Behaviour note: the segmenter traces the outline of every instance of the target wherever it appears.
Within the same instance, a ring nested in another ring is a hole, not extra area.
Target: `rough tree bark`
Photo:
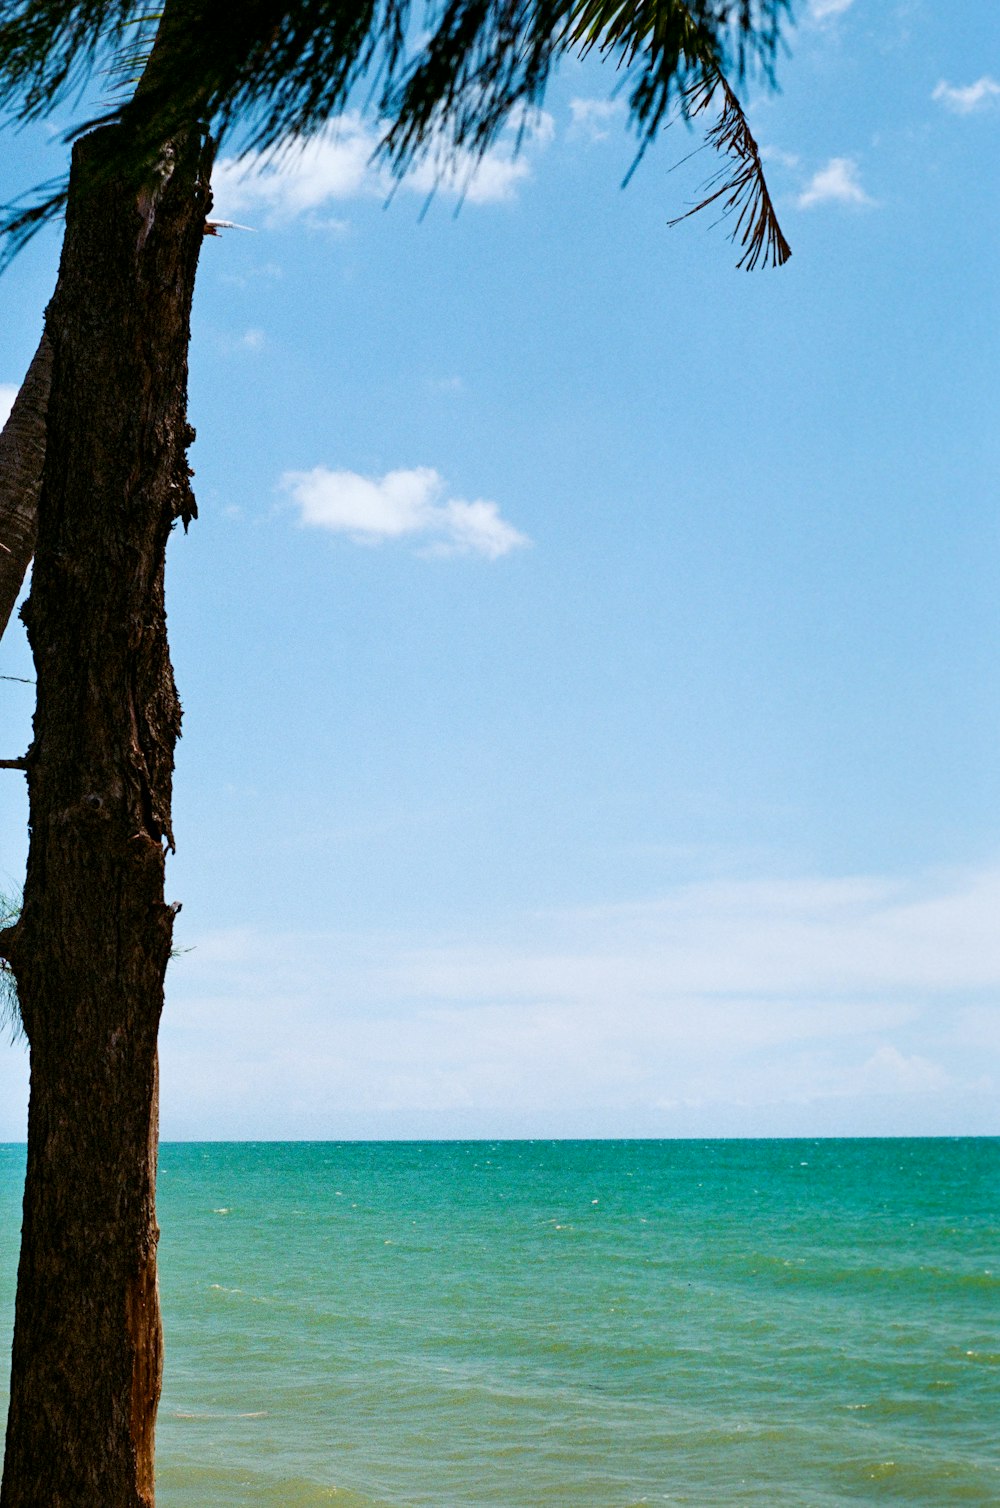
[[[37,520],[37,508],[45,452],[46,418],[53,352],[45,331],[0,436],[0,637],[5,631],[34,551]]]
[[[52,377],[32,589],[24,613],[37,672],[37,705],[28,765],[31,837],[22,916],[0,939],[0,951],[13,965],[31,1058],[28,1155],[1,1508],[146,1508],[153,1503],[153,1435],[161,1372],[161,1335],[156,1277],[157,1034],[174,916],[163,895],[164,845],[169,843],[173,751],[181,719],[167,648],[163,587],[165,546],[171,526],[195,513],[187,465],[186,389],[190,307],[209,196],[209,150],[196,132],[167,146],[149,188],[138,194],[94,174],[115,128],[105,128],[77,143],[59,282],[47,319]]]
[[[45,453],[47,410],[52,368],[52,348],[46,328],[0,435],[0,638],[6,629],[33,555],[37,530],[37,512]],[[171,47],[174,32],[188,23],[183,0],[171,0],[161,13],[154,44],[136,88],[133,103],[157,86],[160,66]]]

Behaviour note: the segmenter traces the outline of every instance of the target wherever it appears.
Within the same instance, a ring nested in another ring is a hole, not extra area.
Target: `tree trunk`
[[[51,345],[45,331],[0,436],[0,637],[6,628],[34,551],[38,504],[45,450],[46,420],[52,361]]]
[[[37,529],[37,509],[44,465],[48,398],[51,380],[52,348],[46,328],[0,435],[0,637],[4,634],[34,552]],[[172,0],[161,13],[154,44],[137,85],[131,106],[141,108],[150,92],[159,87],[158,78],[163,63],[170,52],[176,33],[193,24],[182,0]]]
[[[104,128],[75,147],[60,279],[46,322],[53,355],[47,442],[32,587],[24,612],[37,673],[37,706],[28,766],[31,837],[22,917],[0,940],[14,969],[31,1058],[28,1154],[1,1508],[145,1508],[153,1503],[153,1433],[161,1376],[161,1338],[156,1275],[157,1033],[174,916],[163,897],[165,844],[172,846],[170,815],[173,751],[181,719],[167,648],[163,590],[165,546],[173,521],[195,514],[187,464],[186,384],[190,305],[209,194],[210,153],[196,132],[165,147],[154,178],[138,195],[98,172],[119,128]]]

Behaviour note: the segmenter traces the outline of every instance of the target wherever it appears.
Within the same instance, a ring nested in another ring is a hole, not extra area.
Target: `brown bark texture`
[[[46,420],[52,361],[51,345],[45,331],[0,436],[0,636],[5,631],[34,551],[37,519],[37,507],[45,452]]]
[[[174,917],[163,896],[165,845],[169,845],[173,751],[181,719],[168,653],[163,593],[165,544],[175,520],[195,513],[187,463],[186,395],[190,305],[209,194],[209,150],[197,133],[166,146],[155,174],[140,193],[95,173],[119,128],[104,128],[80,140],[74,151],[66,232],[57,290],[46,319],[53,364],[32,589],[24,613],[37,673],[37,708],[27,764],[31,836],[23,909],[18,925],[0,935],[0,952],[13,966],[31,1058],[28,1155],[1,1508],[146,1508],[153,1503],[153,1434],[161,1374],[161,1333],[156,1277],[157,1034]]]

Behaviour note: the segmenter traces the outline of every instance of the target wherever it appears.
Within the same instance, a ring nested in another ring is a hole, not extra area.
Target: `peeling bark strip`
[[[53,359],[47,443],[31,595],[24,612],[37,672],[37,707],[27,773],[32,827],[22,918],[2,939],[14,972],[31,1058],[28,1157],[1,1508],[152,1508],[153,1434],[160,1384],[161,1333],[156,1285],[155,1169],[157,1132],[156,1041],[174,913],[163,901],[164,841],[169,841],[173,751],[181,720],[167,648],[163,587],[165,545],[174,520],[194,513],[187,464],[186,388],[190,306],[209,195],[209,154],[200,136],[177,140],[164,152],[151,197],[90,177],[120,128],[104,128],[75,146],[60,281],[46,321]]]
[[[156,1245],[159,1235],[154,1213],[149,1242],[141,1253],[139,1269],[129,1286],[126,1297],[126,1322],[133,1355],[130,1430],[137,1468],[137,1487],[140,1500],[152,1504],[154,1500],[154,1437],[157,1406],[162,1386],[163,1342],[156,1263]],[[147,1154],[152,1173],[151,1182],[154,1194],[158,1145],[158,1060],[154,1054],[153,1072],[154,1078]]]
[[[5,631],[34,551],[38,503],[45,452],[46,420],[53,350],[44,330],[40,342],[0,437],[0,636]]]

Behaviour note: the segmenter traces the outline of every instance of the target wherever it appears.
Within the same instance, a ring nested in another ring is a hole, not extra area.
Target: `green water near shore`
[[[159,1205],[167,1365],[158,1436],[159,1508],[417,1505],[628,1508],[632,1505],[998,1504],[1000,1493],[1000,1141],[955,1139],[866,1141],[249,1144],[166,1145],[162,1151]],[[0,1147],[0,1339],[9,1347],[23,1149]]]

